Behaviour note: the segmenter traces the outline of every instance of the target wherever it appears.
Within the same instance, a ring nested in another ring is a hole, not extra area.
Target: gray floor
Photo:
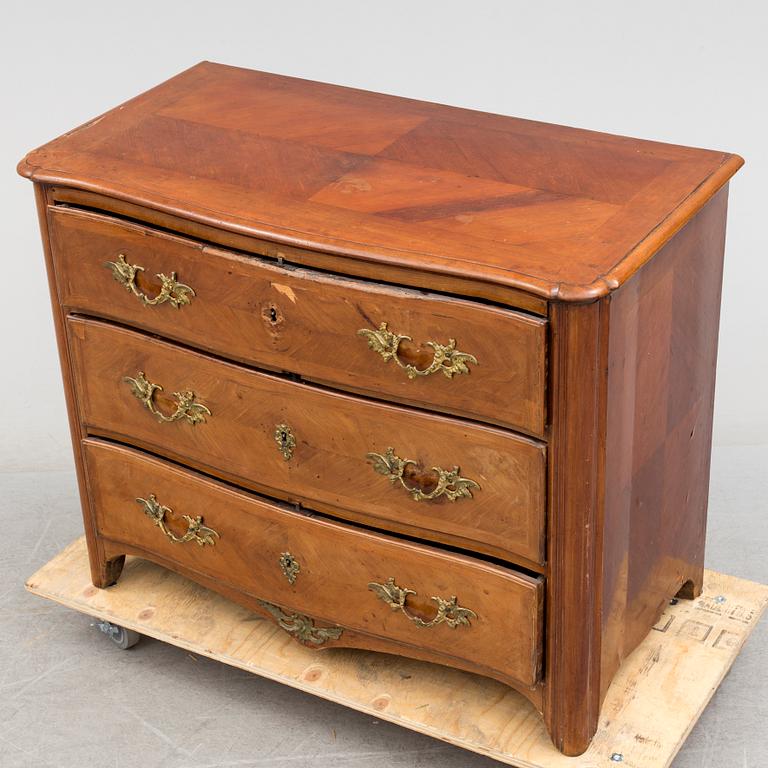
[[[73,475],[69,473],[0,473],[0,767],[113,768],[223,768],[227,766],[398,768],[425,766],[444,768],[493,768],[497,763],[189,653],[147,638],[133,651],[121,652],[89,625],[90,619],[25,593],[23,580],[82,531]],[[768,620],[762,621],[675,761],[674,768],[761,768],[768,765]],[[709,534],[708,567],[767,583],[768,447],[717,448],[714,455]]]

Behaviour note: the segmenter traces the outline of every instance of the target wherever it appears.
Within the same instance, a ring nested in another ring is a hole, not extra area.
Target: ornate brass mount
[[[407,596],[418,594],[413,590],[396,586],[393,576],[384,584],[373,582],[368,584],[368,588],[372,591],[393,610],[399,610],[418,627],[429,628],[444,623],[453,628],[460,626],[471,626],[470,619],[477,619],[477,614],[471,610],[458,605],[457,597],[453,596],[448,600],[435,596],[430,598],[437,606],[437,613],[432,620],[426,621],[409,613],[406,604]]]
[[[295,583],[301,568],[299,563],[290,552],[282,552],[279,558],[279,563],[283,574],[291,585]]]
[[[124,377],[124,381],[130,385],[133,394],[149,411],[157,417],[160,422],[172,422],[184,419],[193,425],[206,421],[205,416],[211,416],[211,412],[205,405],[195,402],[196,394],[191,391],[173,392],[177,402],[175,411],[169,415],[163,414],[157,407],[154,401],[155,392],[163,391],[163,387],[148,381],[143,371],[139,371],[136,378]]]
[[[170,277],[158,272],[156,276],[161,282],[161,288],[158,294],[153,298],[148,297],[137,285],[137,273],[145,270],[142,266],[129,264],[125,255],[120,253],[116,262],[107,262],[103,265],[112,271],[114,279],[137,297],[145,305],[154,306],[168,302],[176,309],[191,303],[191,298],[195,296],[195,291],[189,286],[177,281],[175,272],[171,272]]]
[[[275,426],[274,438],[280,452],[286,461],[290,460],[293,456],[294,451],[296,444],[296,439],[290,427],[286,424],[279,424]]]
[[[468,363],[477,365],[478,361],[473,355],[456,350],[456,339],[449,339],[448,345],[443,345],[436,342],[428,341],[426,345],[433,349],[434,353],[432,361],[428,367],[422,370],[418,369],[413,365],[404,363],[400,360],[398,353],[400,343],[405,340],[412,341],[412,337],[400,334],[396,334],[388,330],[387,322],[382,322],[377,330],[359,329],[358,335],[365,337],[370,348],[379,354],[385,361],[394,360],[398,366],[404,370],[410,379],[414,379],[418,376],[428,376],[434,373],[441,372],[449,379],[458,374],[470,374]]]
[[[136,498],[137,502],[143,506],[145,514],[159,527],[169,540],[175,543],[185,543],[193,540],[200,546],[215,545],[215,538],[220,538],[220,534],[214,530],[202,524],[202,516],[191,517],[187,515],[182,516],[188,525],[187,531],[180,537],[175,535],[167,526],[165,520],[165,515],[172,512],[171,508],[160,504],[154,494],[150,494],[148,498]]]
[[[453,502],[461,498],[473,498],[472,489],[480,489],[480,485],[471,479],[460,477],[459,472],[459,467],[455,466],[450,470],[446,470],[439,467],[432,467],[432,471],[437,474],[437,482],[432,492],[426,493],[417,487],[409,487],[404,478],[404,472],[408,465],[418,466],[418,462],[410,459],[402,459],[394,454],[394,448],[388,447],[384,455],[370,452],[365,456],[372,464],[374,471],[387,477],[392,483],[399,482],[415,501],[430,500],[443,496],[449,501]]]
[[[340,627],[315,627],[313,620],[306,615],[295,613],[286,613],[278,606],[261,600],[256,601],[273,616],[281,628],[298,639],[301,643],[318,646],[330,640],[337,640],[342,634],[344,630]]]

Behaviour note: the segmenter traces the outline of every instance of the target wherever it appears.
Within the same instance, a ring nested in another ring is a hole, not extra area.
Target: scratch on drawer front
[[[286,296],[292,303],[296,303],[296,297],[294,291],[288,286],[276,283],[272,283],[272,287],[280,293]]]

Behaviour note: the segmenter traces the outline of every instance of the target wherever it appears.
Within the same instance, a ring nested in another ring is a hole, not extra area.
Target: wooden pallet
[[[707,571],[703,597],[670,606],[641,646],[625,662],[610,689],[602,711],[600,728],[589,750],[582,757],[565,758],[553,748],[539,715],[524,698],[496,681],[451,669],[376,653],[334,648],[318,653],[305,649],[272,623],[155,564],[129,557],[119,584],[105,591],[91,586],[84,538],[78,539],[32,576],[25,585],[29,591],[74,609],[307,692],[521,768],[596,768],[620,762],[628,768],[661,768],[669,765],[756,625],[768,601],[768,586]]]

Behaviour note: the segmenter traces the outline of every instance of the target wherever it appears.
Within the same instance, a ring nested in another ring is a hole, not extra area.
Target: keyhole
[[[270,332],[276,334],[277,334],[284,320],[284,319],[279,307],[275,304],[270,303],[262,306],[261,315],[263,319],[270,327]]]
[[[296,442],[290,427],[284,424],[279,424],[275,426],[274,438],[275,442],[286,461],[292,458]]]

